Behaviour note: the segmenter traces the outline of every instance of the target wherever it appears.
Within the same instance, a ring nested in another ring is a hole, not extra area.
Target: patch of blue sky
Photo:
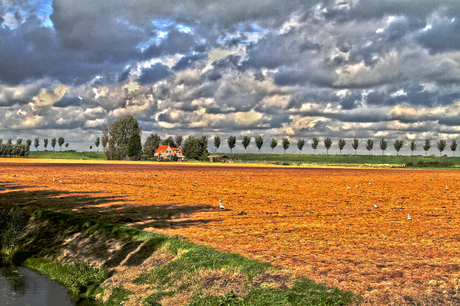
[[[52,0],[38,0],[35,2],[35,6],[36,4],[38,10],[36,14],[42,21],[42,25],[45,27],[53,28],[54,26],[50,18],[50,16],[53,12],[52,4]]]
[[[175,27],[181,32],[186,33],[191,33],[192,31],[193,30],[189,27],[181,24],[179,24]]]

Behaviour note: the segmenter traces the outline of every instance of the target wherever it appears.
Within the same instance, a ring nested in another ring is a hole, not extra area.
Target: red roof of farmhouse
[[[160,145],[155,152],[156,153],[165,153],[168,147],[171,147],[168,145]],[[182,154],[182,150],[179,148],[170,148],[176,153]]]

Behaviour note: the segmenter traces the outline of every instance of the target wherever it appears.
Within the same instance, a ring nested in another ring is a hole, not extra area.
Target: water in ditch
[[[17,306],[39,306],[55,305],[64,306],[70,305],[87,306],[93,306],[98,304],[94,301],[79,299],[70,294],[66,289],[62,287],[57,283],[43,276],[33,272],[23,267],[18,267],[11,265],[2,267],[0,262],[0,305]]]

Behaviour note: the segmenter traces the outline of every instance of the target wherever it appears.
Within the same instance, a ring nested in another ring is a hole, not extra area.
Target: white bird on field
[[[352,188],[348,186],[347,185],[347,189],[351,190],[350,189]]]
[[[53,181],[56,181],[55,177],[54,179],[53,177]]]
[[[407,216],[408,220],[412,220],[411,216],[408,214]]]
[[[374,203],[374,208],[378,208],[379,207],[375,204]]]
[[[360,187],[357,185],[356,185],[355,184],[356,188]]]
[[[450,190],[449,189],[446,185],[446,190]]]
[[[58,182],[63,183],[63,181],[61,180]]]
[[[219,206],[221,209],[226,209],[222,204],[221,202],[223,201],[221,200],[220,199]]]
[[[373,184],[369,182],[368,184],[371,185]]]

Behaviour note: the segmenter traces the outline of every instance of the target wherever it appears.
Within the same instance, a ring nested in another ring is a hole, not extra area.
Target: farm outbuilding
[[[209,155],[208,157],[211,162],[228,162],[229,159],[228,156],[224,155]]]

